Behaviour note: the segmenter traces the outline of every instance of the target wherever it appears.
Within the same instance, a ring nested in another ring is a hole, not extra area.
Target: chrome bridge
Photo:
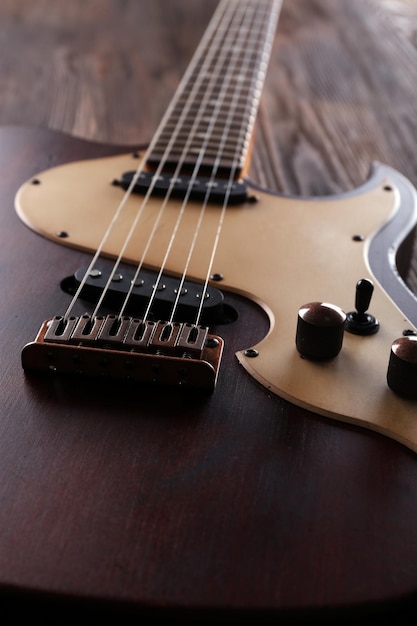
[[[125,380],[148,384],[174,385],[182,387],[213,390],[216,383],[224,343],[220,337],[208,334],[208,327],[176,322],[148,321],[126,316],[120,318],[116,315],[96,316],[83,315],[66,318],[59,316],[44,322],[34,342],[27,344],[22,351],[23,369],[60,374],[75,374],[84,376]]]

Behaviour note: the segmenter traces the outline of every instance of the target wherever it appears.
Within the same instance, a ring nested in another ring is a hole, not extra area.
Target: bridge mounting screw
[[[249,358],[254,358],[258,356],[259,354],[259,352],[255,349],[251,348],[244,351],[244,355]]]

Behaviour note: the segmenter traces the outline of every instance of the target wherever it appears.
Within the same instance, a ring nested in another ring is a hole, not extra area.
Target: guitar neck
[[[154,171],[230,177],[236,179],[240,177],[247,164],[254,124],[282,2],[278,0],[222,0],[219,5],[159,127],[149,149],[146,161],[149,168]]]

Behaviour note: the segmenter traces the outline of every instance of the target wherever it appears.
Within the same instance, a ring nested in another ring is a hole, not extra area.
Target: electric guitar
[[[266,620],[325,615],[327,610],[369,611],[412,596],[417,586],[417,374],[417,300],[401,277],[416,222],[417,193],[406,177],[386,166],[375,163],[368,182],[353,192],[330,198],[300,199],[273,194],[247,178],[255,120],[280,11],[278,0],[221,0],[202,40],[150,145],[133,149],[94,144],[46,130],[1,130],[1,254],[3,306],[1,383],[0,582],[4,596],[34,601],[47,612],[53,603],[84,613],[94,608],[137,615]]]

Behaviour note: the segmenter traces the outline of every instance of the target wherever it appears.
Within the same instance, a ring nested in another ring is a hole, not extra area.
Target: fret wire
[[[197,315],[196,324],[198,324],[202,313],[204,301],[217,250],[228,203],[227,195],[224,200],[222,208],[215,238],[213,245],[210,259],[204,284],[199,311]],[[266,36],[264,51],[264,55],[269,58],[271,47],[272,49],[272,41],[275,31],[281,6],[281,2],[275,2],[274,6],[270,6],[271,12],[269,25],[269,29]],[[247,130],[251,133],[252,131],[256,110],[259,103],[259,95],[256,102],[252,103],[251,123],[252,127]],[[266,71],[266,62],[264,68],[260,67],[258,74],[258,82],[260,79],[264,80]],[[272,8],[274,8],[275,12],[272,12]],[[231,175],[230,180],[233,179]],[[263,77],[261,75],[263,71]]]
[[[230,96],[225,104],[223,101],[220,108],[218,98],[214,99],[212,104],[216,110],[217,108],[216,115],[217,118],[222,112],[222,108],[230,103]],[[226,58],[229,50],[222,45],[221,50],[222,56]],[[239,102],[236,107],[235,104],[235,109],[245,110],[245,107],[242,107]],[[209,122],[213,128],[212,118],[213,119],[212,113],[208,117]],[[236,37],[241,33],[241,29],[235,29]],[[220,56],[218,54],[215,61],[218,67],[219,65],[219,60]],[[223,28],[222,36],[228,33],[228,29]],[[229,107],[227,107],[225,112],[226,114],[226,119],[228,119],[228,111]],[[213,82],[213,75],[211,72],[210,77],[211,84]],[[193,137],[191,144],[194,145],[196,139]],[[206,91],[204,95],[206,102],[208,92]],[[199,109],[201,112],[202,105],[200,101],[199,105]],[[204,141],[206,138],[208,134],[204,133]],[[230,82],[230,75],[227,76]],[[224,92],[223,95],[223,100],[225,100]],[[248,55],[248,52],[245,53]],[[224,84],[224,78],[223,81]],[[210,98],[209,101],[210,104]],[[195,122],[194,125],[195,128]]]
[[[97,314],[107,293],[113,278],[123,258],[127,246],[133,235],[154,188],[157,178],[163,170],[163,161],[157,167],[153,181],[150,185],[138,209],[122,247],[115,262],[106,284],[92,314],[93,318]],[[127,200],[131,194],[138,179],[143,170],[143,166],[139,165],[131,181],[95,254],[92,259],[83,279],[80,284],[66,312],[66,316],[69,315],[85,284],[89,274],[102,252],[103,248],[126,204]],[[207,42],[215,32],[218,25],[227,13],[227,0],[219,4],[202,40],[197,50],[197,58],[202,56],[207,46]],[[141,259],[137,267],[131,286],[128,291],[119,313],[120,318],[127,305],[135,282],[143,266],[146,255],[150,246],[158,224],[162,216],[165,204],[169,197],[169,190],[161,207]],[[186,85],[188,80],[194,69],[195,64],[192,60],[178,88],[176,93],[180,92],[183,85]],[[145,154],[144,162],[146,162],[157,137],[157,132]],[[164,121],[169,117],[172,104],[175,100],[175,95],[173,100],[168,108],[159,128],[163,127]],[[165,150],[164,159],[168,156],[170,147],[175,139],[175,132]],[[207,55],[209,61],[213,52],[208,48]],[[152,298],[156,292],[156,286]],[[159,281],[160,275],[156,284],[157,285]]]
[[[245,60],[245,64],[240,63],[239,74],[245,78],[239,81],[233,74],[233,83],[240,84],[245,84],[246,91],[250,94],[250,87],[254,82],[254,76],[258,77],[267,61],[263,47],[264,45],[264,38],[265,24],[270,13],[271,2],[268,2],[265,8],[264,15],[262,19],[256,17],[253,21],[260,25],[260,31],[257,35],[258,46],[253,45],[239,46],[230,46],[230,31],[234,32],[237,36],[241,34],[242,28],[230,28],[226,34],[226,28],[220,28],[213,38],[209,41],[209,45],[213,45],[213,40],[220,40],[220,48],[228,45],[226,53],[236,57],[236,49],[239,49],[239,55],[244,52],[246,56]],[[198,80],[198,73],[202,68],[202,63],[199,59],[188,80],[178,94],[166,123],[169,129],[175,122],[175,116],[179,114],[184,101],[195,86],[195,81]],[[249,130],[253,128],[252,114],[257,108],[257,102],[256,98],[252,98],[253,102],[242,104],[239,103],[238,110],[242,113],[241,126],[246,128],[241,133],[247,136]],[[223,75],[219,72],[216,78],[223,86],[226,79],[230,80],[230,64],[225,70],[229,69],[229,75],[227,71]],[[247,152],[247,147],[243,144],[239,158],[239,162],[243,162]],[[162,136],[165,130],[163,125],[155,143],[164,144],[164,140]],[[227,109],[232,93],[228,93],[223,99],[223,108]],[[213,72],[211,71],[208,76],[204,76],[204,82],[210,81],[213,82]],[[201,109],[201,102],[195,102],[194,106]],[[214,57],[212,63],[218,63],[218,55]],[[246,9],[250,4],[240,2]],[[207,95],[203,93],[205,100],[207,100]],[[224,71],[224,63],[220,70]],[[210,116],[210,111],[207,111],[208,117]],[[255,54],[255,60],[252,58]],[[224,55],[224,51],[220,50]]]
[[[107,242],[126,206],[127,201],[132,193],[137,181],[143,170],[143,166],[139,165],[128,188],[122,198],[108,226],[96,251],[91,260],[83,278],[74,295],[65,313],[65,318],[67,319],[79,298],[91,271],[95,266],[102,253]],[[176,93],[181,93],[182,88],[186,85],[195,68],[196,64],[204,57],[208,42],[212,37],[227,12],[227,0],[223,0],[218,6],[198,47],[194,57],[183,76]],[[110,285],[111,281],[121,262],[126,247],[141,217],[154,188],[158,174],[162,171],[161,163],[157,168],[155,175],[155,182],[151,183],[139,207],[123,246],[114,264],[113,269],[93,312],[92,316],[98,311]],[[159,128],[163,128],[164,124],[171,114],[172,106],[175,101],[175,96],[161,121]],[[135,279],[136,279],[142,267],[147,250],[151,241],[150,237],[142,258],[136,270]],[[145,154],[145,162],[159,136],[157,131]],[[133,286],[128,291],[120,312],[121,317],[131,294]],[[169,151],[169,143],[166,149],[166,157]]]
[[[177,94],[177,98],[174,97],[171,109],[175,115],[178,107],[179,117],[178,123],[175,126],[175,134],[177,137],[180,133],[179,129],[181,122],[183,125],[187,118],[184,114],[184,108],[178,104],[175,100],[180,101],[180,105],[182,105],[181,98],[184,96],[181,89]],[[213,62],[215,66],[223,68],[222,60],[229,50],[224,45],[220,47],[220,53],[213,53],[211,57],[207,63],[207,56],[205,63],[207,67],[210,67]],[[203,100],[197,100],[197,109],[200,118],[204,105],[204,112],[207,112],[207,117],[211,125],[213,120],[213,115],[211,111],[207,111],[207,105],[211,103],[208,97],[208,90],[203,91]],[[217,39],[226,37],[228,33],[228,25],[224,21],[218,29],[216,35]],[[188,81],[185,86],[191,87],[191,94],[194,90],[198,95],[198,90],[196,87],[201,80],[201,75],[199,72],[194,82]],[[195,100],[191,106],[190,101],[191,99],[189,95],[188,98],[187,105],[190,112],[191,110],[194,117],[195,115],[194,109],[190,107],[195,106]],[[218,108],[218,99],[217,96],[212,104],[214,109]],[[195,64],[201,72],[201,63],[199,62]],[[173,141],[171,136],[171,145],[176,145]],[[213,75],[211,75],[210,81],[213,82]],[[195,127],[195,117],[192,125]]]
[[[191,62],[181,81],[161,122],[148,149],[148,153],[152,151],[153,144],[157,141],[160,133],[171,116],[181,97],[190,84],[190,92],[193,92],[194,87],[191,83],[191,76],[201,74],[202,68],[208,63],[207,50],[211,50],[209,44],[217,30],[224,19],[228,8],[226,2],[221,2],[218,6],[214,16],[202,40],[199,45]],[[183,114],[183,107],[180,107],[180,118]]]
[[[223,206],[220,212],[216,235],[213,246],[208,266],[208,270],[201,297],[201,301],[194,324],[199,324],[208,284],[208,281],[220,232],[221,232],[224,216],[225,207],[227,206],[228,191],[226,190]],[[208,189],[203,202],[201,206],[198,223],[194,231],[193,238],[188,253],[187,259],[178,289],[178,294],[180,293],[188,273],[189,266],[193,254],[203,221],[203,219],[210,195],[210,190]],[[224,144],[227,140],[228,134],[227,129],[227,125],[225,125],[221,140],[219,144],[216,159],[214,160],[210,179],[211,182],[215,181],[221,162],[221,158],[224,148]],[[179,294],[174,303],[171,320],[173,320],[179,300]],[[237,167],[233,164],[229,178],[229,184],[233,181],[234,177],[233,170]],[[233,108],[229,108],[229,115],[228,122],[230,125],[233,118]],[[234,104],[236,105],[239,92],[235,91],[234,96],[235,100]]]
[[[194,183],[201,168],[201,164],[205,156],[205,149],[204,142],[202,147],[199,151],[193,167],[193,172],[182,204],[168,245],[157,277],[155,281],[155,286],[148,305],[144,315],[145,320],[149,314],[156,294],[157,286],[160,281],[179,228]],[[172,316],[174,316],[175,311],[178,304],[178,299],[188,271],[189,264],[205,211],[205,203],[203,203],[200,212],[198,222],[189,251],[187,261],[185,265],[178,289],[178,296],[174,303]],[[187,153],[187,148],[186,146],[177,165],[174,175],[174,179],[181,171],[181,167]],[[222,63],[222,59],[225,52],[224,48],[220,48],[220,53],[216,59],[216,65],[218,66]],[[204,95],[206,100],[212,96],[207,90]],[[205,110],[203,103],[199,111],[200,116]],[[209,126],[215,122],[215,116],[212,116]],[[215,165],[212,169],[214,177],[216,170]],[[213,109],[217,109],[218,101],[216,98],[216,105]],[[198,115],[193,124],[198,123]],[[170,196],[168,194],[165,200]]]
[[[199,325],[200,318],[202,313],[202,309],[215,256],[225,215],[225,211],[228,204],[228,192],[226,191],[224,202],[220,214],[215,238],[214,240],[203,289],[200,306],[197,315],[195,323]],[[200,212],[200,219],[194,234],[193,241],[190,248],[187,261],[182,278],[183,282],[187,274],[189,265],[199,233],[204,213],[208,200],[209,192],[208,192]],[[216,167],[220,166],[218,161],[217,164],[213,168],[211,180],[214,180],[216,176]],[[223,140],[225,141],[227,137],[227,129],[225,126]],[[233,168],[229,178],[230,183],[233,179]],[[233,118],[233,114],[231,109],[229,121]],[[239,97],[238,92],[235,92],[235,98]],[[278,12],[275,17],[278,18]],[[222,154],[220,150],[218,154]],[[270,37],[270,43],[272,38]],[[180,284],[180,290],[182,285]]]
[[[209,42],[218,41],[222,34],[224,40],[233,17],[238,11],[234,12],[236,5],[240,8],[251,5],[253,0],[222,0],[219,4],[193,59],[184,75],[175,95],[160,124],[158,130],[145,154],[145,162],[152,153],[152,149],[158,140],[159,132],[170,118],[176,103],[197,69],[208,69],[207,60],[211,62],[214,57]],[[163,161],[169,159],[169,149],[173,144],[180,129],[180,124],[187,116],[181,115],[168,143],[162,160],[157,166],[154,178],[138,209],[123,246],[116,260],[108,281],[98,302],[93,315],[98,311],[102,301],[106,294],[110,283],[124,255],[128,243],[131,239],[151,195],[158,176],[163,171]],[[70,314],[87,280],[89,273],[96,263],[119,217],[126,207],[126,203],[143,169],[143,165],[140,165],[137,170],[116,211],[88,267],[84,277],[67,310],[65,317]],[[153,236],[152,233],[145,248],[144,253],[136,271],[135,278],[139,274],[142,267]],[[131,294],[129,290],[119,315],[121,316]],[[191,102],[196,87],[199,83],[195,81],[188,102]],[[259,62],[258,75],[266,64],[266,59]],[[268,6],[277,5],[278,0],[269,0]],[[249,115],[249,126],[253,124],[252,115]],[[212,260],[217,244],[218,236],[213,249]],[[205,290],[207,285],[212,259],[206,281]],[[154,226],[156,230],[160,212]],[[252,67],[248,64],[248,71]],[[255,108],[252,102],[252,110]],[[209,117],[209,111],[205,116]],[[221,227],[219,223],[219,232]],[[187,158],[183,155],[183,159]]]
[[[132,283],[132,286],[137,278],[145,261],[146,256],[165,209],[173,187],[175,179],[181,168],[181,163],[186,159],[186,151],[181,156],[180,162],[176,164],[176,168],[166,195],[161,205],[146,245],[140,262],[136,270]],[[157,288],[163,272],[185,208],[187,200],[186,198],[181,209],[157,277],[155,281],[155,286],[151,295],[148,306],[143,316],[144,319],[147,319],[155,297]],[[225,15],[230,14],[230,4],[225,0],[219,6],[211,25],[220,23],[223,18],[223,29],[227,31]],[[180,125],[177,125],[167,147],[165,148],[163,159],[159,162],[154,176],[154,180],[162,173],[164,164],[169,162],[169,151],[177,133]],[[195,61],[192,61],[187,72],[176,93],[176,95],[180,94],[182,86],[187,84],[188,77],[192,72],[195,65]],[[159,128],[163,128],[164,120],[169,118],[170,113],[175,104],[176,96],[175,96]],[[130,297],[133,287],[131,287],[127,294],[119,315],[122,315]],[[145,206],[153,190],[154,182],[148,190],[142,203],[142,208]],[[142,209],[140,209],[135,222],[129,232],[127,240],[129,240],[133,234]],[[205,62],[210,64],[213,54],[213,50],[209,47],[206,53]],[[197,57],[205,52],[205,45],[200,44],[197,50]],[[144,161],[148,162],[151,154],[151,150],[154,140],[146,153]],[[206,32],[203,42],[211,37],[212,29],[209,24],[209,28]],[[200,154],[195,169],[196,173],[199,169],[198,162],[202,160],[204,155]],[[138,178],[142,170],[139,167],[134,178]],[[186,109],[181,112],[180,120],[185,117]],[[115,265],[121,261],[121,255]],[[223,15],[223,7],[226,8]]]

